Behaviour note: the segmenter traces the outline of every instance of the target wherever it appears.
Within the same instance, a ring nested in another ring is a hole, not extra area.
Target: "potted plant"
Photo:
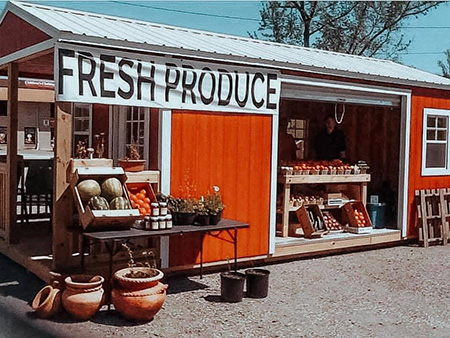
[[[172,215],[173,219],[173,225],[190,225],[194,223],[195,218],[197,214],[196,212],[196,208],[198,204],[198,200],[191,198],[176,198],[172,196],[169,196],[168,201],[168,207]]]
[[[122,244],[127,250],[129,257],[128,267],[117,271],[113,277],[113,286],[111,298],[116,310],[128,320],[139,321],[150,321],[161,308],[165,300],[166,292],[168,286],[160,282],[164,275],[161,271],[150,265],[147,260],[143,266],[138,267],[133,260],[133,253],[128,245]]]
[[[223,204],[221,195],[218,187],[214,187],[214,191],[211,193],[209,193],[205,199],[204,204],[207,211],[210,217],[209,224],[214,225],[215,225],[221,220],[222,216],[222,212],[225,207],[225,205]]]
[[[195,224],[197,224],[202,226],[206,226],[210,224],[210,216],[208,212],[208,209],[206,208],[204,200],[199,200],[196,207],[196,212],[197,214],[195,220]]]
[[[143,171],[145,166],[146,161],[142,159],[140,159],[140,156],[136,142],[135,142],[133,138],[132,141],[130,145],[128,150],[129,150],[128,156],[124,159],[119,159],[119,165],[125,170],[123,171],[132,172],[136,172]]]

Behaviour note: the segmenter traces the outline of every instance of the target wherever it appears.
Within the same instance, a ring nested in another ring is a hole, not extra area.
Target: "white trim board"
[[[275,253],[276,237],[276,212],[277,190],[277,171],[278,149],[279,118],[279,115],[272,115],[272,148],[271,167],[270,188],[271,186],[270,194],[269,217],[269,254],[271,255]]]
[[[446,109],[442,109],[424,108],[422,112],[423,123],[422,128],[422,149],[421,172],[421,176],[446,176],[450,175],[450,161],[449,150],[450,130],[449,126],[450,118],[450,110]],[[427,132],[427,115],[436,116],[441,116],[447,118],[447,123],[446,130],[447,132],[445,141],[441,143],[445,143],[447,147],[446,152],[446,168],[426,168],[426,148],[427,142],[426,138]]]
[[[317,87],[317,95],[320,96],[321,94],[320,88],[335,89],[351,91],[353,93],[359,92],[364,97],[371,93],[400,97],[401,117],[400,134],[400,153],[404,155],[399,158],[399,179],[398,202],[398,229],[402,230],[402,237],[406,238],[407,232],[408,198],[409,180],[409,162],[410,140],[411,104],[411,90],[407,90],[366,85],[354,84],[346,82],[341,82],[292,76],[286,75],[282,75],[282,88],[284,83],[299,85],[297,90],[301,92],[301,86],[312,86]],[[270,230],[270,244],[275,243],[275,238],[276,234],[272,233],[272,229],[276,224],[271,223]],[[272,201],[271,209],[276,206],[276,200]],[[284,98],[282,89],[280,100]]]
[[[160,179],[160,189],[162,193],[167,195],[170,194],[171,164],[172,120],[172,110],[168,109],[159,109],[159,143],[158,166],[161,172]],[[169,268],[169,236],[160,237],[160,246],[161,268]]]

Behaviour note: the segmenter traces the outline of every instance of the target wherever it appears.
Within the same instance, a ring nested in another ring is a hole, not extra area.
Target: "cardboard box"
[[[298,218],[301,226],[303,230],[305,238],[311,238],[320,237],[326,233],[325,225],[321,211],[318,205],[311,205],[307,206],[303,206],[299,208],[296,212]]]
[[[366,209],[363,203],[359,201],[354,201],[356,202],[351,202],[347,203],[343,206],[343,210],[345,215],[345,219],[348,223],[348,226],[344,227],[346,231],[354,233],[370,233],[372,230],[372,224]],[[354,216],[354,210],[357,210],[363,214],[367,227],[358,227],[358,224]]]
[[[129,229],[140,216],[138,209],[114,210],[92,210],[88,205],[83,203],[81,199],[76,185],[83,180],[88,179],[94,179],[98,181],[100,185],[106,179],[113,177],[119,178],[123,186],[123,195],[131,205],[128,193],[125,184],[126,176],[122,168],[98,167],[86,167],[84,168],[77,168],[72,176],[72,180],[70,185],[73,193],[75,204],[79,214],[80,225],[87,231],[115,230],[124,229]]]

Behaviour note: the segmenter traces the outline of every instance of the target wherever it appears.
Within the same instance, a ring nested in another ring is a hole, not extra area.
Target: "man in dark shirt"
[[[343,132],[337,128],[336,122],[334,116],[330,115],[325,118],[325,129],[315,136],[314,145],[317,160],[330,160],[339,159],[343,160],[346,156],[346,151],[345,136]]]

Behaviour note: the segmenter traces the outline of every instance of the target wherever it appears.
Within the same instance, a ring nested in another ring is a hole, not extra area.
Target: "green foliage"
[[[204,203],[205,207],[208,211],[208,214],[213,215],[218,215],[225,207],[225,205],[223,204],[221,195],[219,191],[215,191],[212,193],[208,194],[208,195],[205,199]]]
[[[447,49],[445,52],[446,60],[444,61],[439,60],[438,63],[438,64],[442,71],[442,75],[447,78],[450,78],[450,49]]]
[[[333,2],[326,1],[287,1],[283,2],[267,2],[262,5],[260,27],[258,31],[264,39],[277,42],[300,45],[332,51],[364,56],[380,56],[392,59],[398,59],[399,53],[407,48],[411,41],[406,41],[401,33],[401,27],[409,18],[427,14],[433,8],[437,7],[441,2],[437,1],[340,1]],[[255,33],[251,37],[257,38],[259,34]]]

